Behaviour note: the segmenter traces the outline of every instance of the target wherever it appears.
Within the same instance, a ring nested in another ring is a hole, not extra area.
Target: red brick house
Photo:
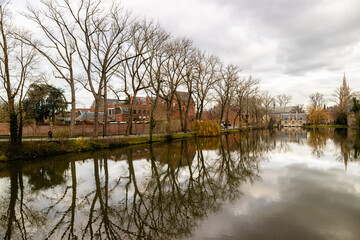
[[[127,122],[129,115],[129,100],[107,99],[108,109],[108,116],[112,118],[115,122]],[[136,97],[135,102],[133,109],[133,121],[146,123],[150,121],[151,105],[151,99],[147,96],[145,97]],[[184,92],[177,92],[177,97],[179,97],[182,113],[184,114],[186,110],[186,106],[188,98],[188,93]],[[165,102],[159,99],[159,104],[155,114],[159,120],[166,120],[166,114],[162,113]],[[188,119],[190,122],[194,120],[195,116],[195,102],[191,97],[190,107],[188,115]],[[173,103],[173,110],[172,114],[174,119],[180,119],[179,102],[174,99]],[[104,112],[104,101],[102,101],[99,108],[99,112]],[[94,102],[89,109],[90,112],[94,112]]]

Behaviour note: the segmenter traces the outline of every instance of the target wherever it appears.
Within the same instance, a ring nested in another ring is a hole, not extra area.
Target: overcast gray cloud
[[[316,91],[323,92],[329,99],[333,92],[342,82],[342,76],[345,71],[350,85],[356,91],[360,91],[360,24],[360,0],[252,0],[184,0],[180,1],[172,0],[122,0],[124,8],[131,9],[134,15],[150,18],[157,21],[175,36],[191,38],[199,48],[217,54],[225,62],[239,65],[244,76],[250,74],[261,79],[262,89],[270,91],[273,95],[283,93],[293,95],[293,104],[302,103],[307,104],[308,95]],[[87,106],[93,97],[89,93],[81,92],[80,105]],[[13,4],[16,9],[23,9],[26,0],[13,0]],[[30,5],[37,5],[40,0],[31,0]]]
[[[360,53],[360,15],[358,11],[360,7],[360,1],[354,0],[341,1],[327,0],[305,0],[299,1],[277,0],[244,0],[240,1],[232,0],[185,0],[181,1],[167,0],[123,0],[124,6],[132,9],[135,14],[144,15],[159,21],[163,26],[177,36],[185,36],[191,38],[201,48],[219,55],[223,61],[238,64],[243,70],[243,74],[251,74],[261,79],[263,89],[269,90],[275,94],[287,92],[293,95],[293,103],[307,103],[307,98],[313,91],[320,91],[330,97],[335,88],[341,84],[343,72],[346,72],[351,87],[359,91],[360,85],[357,80],[360,75],[359,67]]]

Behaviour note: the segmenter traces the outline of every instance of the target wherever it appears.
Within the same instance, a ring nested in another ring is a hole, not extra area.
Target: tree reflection
[[[212,213],[218,211],[224,201],[233,201],[241,196],[240,185],[246,182],[254,182],[260,178],[259,167],[261,156],[275,148],[275,136],[267,132],[253,131],[242,134],[232,134],[214,138],[204,138],[153,145],[148,148],[137,147],[100,153],[91,160],[83,163],[93,172],[81,172],[78,161],[62,162],[58,168],[47,169],[46,164],[33,168],[12,170],[10,176],[10,190],[7,196],[1,198],[2,202],[6,201],[8,207],[6,211],[6,219],[2,218],[1,222],[6,230],[6,239],[15,238],[30,238],[26,236],[51,239],[88,239],[92,238],[107,239],[159,239],[186,238],[190,236],[199,223]],[[24,187],[22,172],[26,172],[27,188]]]
[[[354,158],[357,159],[360,154],[360,131],[359,129],[355,131],[354,143],[353,147],[354,151]]]
[[[309,132],[309,136],[307,141],[308,147],[309,145],[312,149],[312,154],[318,158],[319,158],[322,156],[323,156],[326,145],[326,141],[330,138],[332,134],[332,130],[328,129],[320,129],[314,128],[316,129],[311,129]]]

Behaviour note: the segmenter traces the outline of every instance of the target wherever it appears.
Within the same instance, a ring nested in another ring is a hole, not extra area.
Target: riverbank
[[[304,125],[306,126],[302,126],[302,128],[310,129],[317,128],[347,128],[350,126],[344,125]]]
[[[37,140],[32,139],[32,141],[25,141],[20,145],[12,145],[8,142],[0,142],[0,162],[5,162],[11,160],[28,160],[64,154],[91,151],[104,149],[119,148],[135,145],[146,144],[150,143],[150,135],[132,135],[130,136],[111,136],[103,138],[94,139],[89,137],[82,138],[82,137],[71,139],[53,139],[51,140],[42,138]],[[176,133],[170,136],[165,134],[157,134],[153,136],[152,142],[154,143],[181,140],[197,137],[194,133]],[[235,133],[240,131],[264,129],[266,127],[252,126],[248,128],[226,129],[221,130],[221,134]]]
[[[20,145],[12,145],[8,142],[0,142],[0,162],[5,162],[11,160],[26,160],[46,157],[69,153],[83,152],[90,151],[113,148],[120,148],[133,145],[137,145],[150,143],[150,135],[142,136],[136,136],[132,135],[127,137],[121,136],[115,136],[96,139],[86,138],[81,137],[74,139],[62,139],[64,140],[55,139],[44,141],[45,140],[33,141],[25,141]],[[195,137],[194,133],[180,133],[169,136],[165,134],[153,136],[152,142],[155,142],[153,143],[187,139]]]

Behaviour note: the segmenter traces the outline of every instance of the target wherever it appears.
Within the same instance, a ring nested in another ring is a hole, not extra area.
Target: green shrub
[[[7,161],[8,160],[6,156],[2,154],[0,154],[0,162],[3,161]]]
[[[220,126],[216,122],[208,120],[208,121],[195,120],[191,125],[190,128],[194,131],[197,136],[216,136],[220,135]]]
[[[83,150],[87,149],[87,144],[86,139],[85,141],[82,137],[78,137],[74,142],[75,147],[78,152],[85,151]]]

